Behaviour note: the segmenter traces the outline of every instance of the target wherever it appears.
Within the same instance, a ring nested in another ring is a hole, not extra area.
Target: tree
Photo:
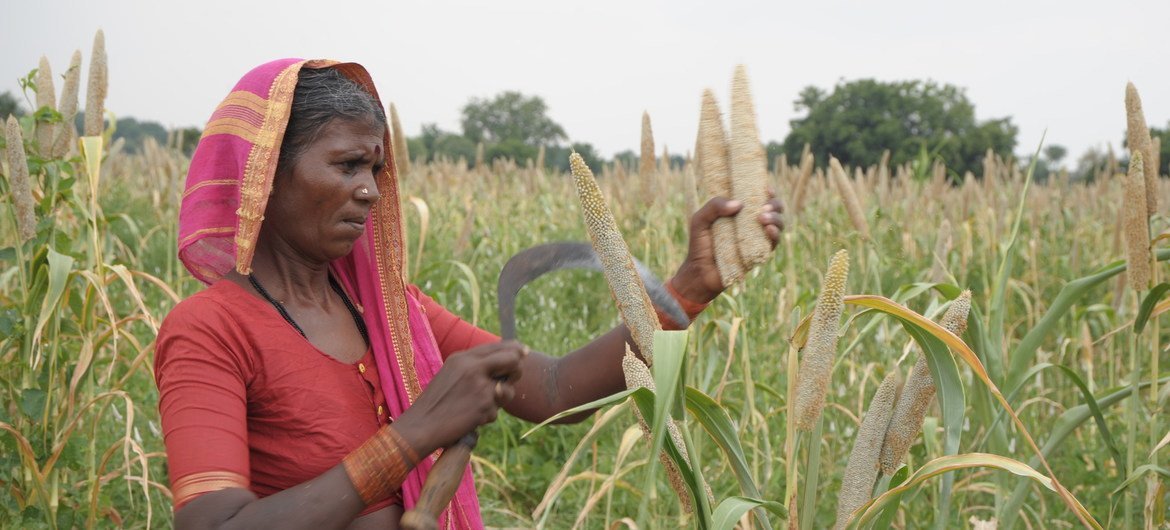
[[[174,132],[177,136],[176,143],[176,147],[188,156],[192,155],[202,135],[202,130],[195,127],[178,128]]]
[[[591,144],[583,142],[573,142],[570,147],[553,146],[546,149],[546,166],[563,172],[570,172],[569,158],[570,154],[575,151],[580,155],[588,167],[596,174],[600,173],[602,167],[605,163],[604,159],[597,153],[595,148]]]
[[[767,159],[767,164],[770,171],[777,171],[776,162],[780,155],[786,152],[784,149],[784,144],[770,140],[765,146],[765,152]],[[793,163],[793,160],[789,159],[789,164]],[[799,163],[798,159],[795,163]]]
[[[1065,147],[1058,144],[1052,144],[1043,148],[1044,156],[1051,165],[1058,166],[1068,153],[1068,149]]]
[[[455,161],[462,157],[468,165],[474,163],[476,152],[476,143],[460,135],[449,133],[443,133],[434,140],[433,148],[430,152],[433,159],[444,158]]]
[[[165,145],[167,141],[167,131],[161,124],[151,121],[139,121],[133,117],[118,118],[112,139],[124,138],[126,151],[130,153],[140,152],[147,137],[153,138],[159,145]]]
[[[539,148],[516,139],[506,139],[504,140],[487,146],[485,155],[488,161],[493,161],[501,158],[506,159],[510,159],[523,166],[526,161],[530,160],[534,160],[537,156]]]
[[[505,91],[490,99],[473,98],[462,110],[463,135],[472,142],[494,143],[513,140],[532,146],[555,143],[566,138],[563,128],[546,116],[547,106],[539,96],[529,97],[514,91]]]
[[[17,117],[23,116],[25,112],[20,102],[10,91],[6,91],[0,94],[0,120],[6,120],[9,115],[13,115]]]
[[[916,158],[923,149],[945,162],[956,178],[969,170],[979,175],[982,158],[988,148],[1005,157],[1011,156],[1018,130],[1009,117],[976,122],[974,105],[968,100],[963,90],[954,86],[918,81],[883,82],[869,79],[848,82],[841,81],[830,94],[814,86],[805,87],[795,102],[795,108],[806,116],[790,121],[791,131],[784,141],[784,151],[790,160],[796,160],[805,143],[809,143],[819,164],[825,162],[830,153],[848,165],[869,165],[879,163],[883,150],[890,149],[892,163],[901,164]]]
[[[429,162],[444,158],[455,161],[462,157],[469,164],[474,163],[476,144],[461,135],[443,131],[435,123],[426,123],[421,126],[422,131],[420,135],[408,138],[408,149],[414,159],[421,159]]]
[[[620,161],[625,168],[629,171],[636,172],[639,166],[640,158],[639,154],[630,149],[616,153],[614,156],[614,162]]]
[[[1042,156],[1036,160],[1035,168],[1033,172],[1033,179],[1038,182],[1045,182],[1052,176],[1059,173],[1062,169],[1061,161],[1064,159],[1068,152],[1067,148],[1058,144],[1052,144],[1042,148]],[[1030,166],[1032,161],[1032,156],[1030,155],[1023,158],[1021,162],[1025,167]]]
[[[1076,166],[1071,173],[1073,181],[1089,183],[1094,181],[1099,173],[1113,171],[1109,166],[1112,155],[1100,149],[1091,147],[1087,150],[1078,158]],[[1109,173],[1105,173],[1106,177],[1110,176]]]

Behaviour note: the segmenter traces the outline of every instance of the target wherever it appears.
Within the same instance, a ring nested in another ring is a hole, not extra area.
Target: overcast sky
[[[1142,94],[1148,123],[1162,128],[1170,119],[1170,1],[981,1],[959,2],[892,0],[877,2],[810,0],[800,2],[694,1],[377,1],[366,2],[271,0],[129,1],[4,0],[0,31],[0,90],[19,91],[17,81],[47,55],[57,75],[64,70],[74,49],[81,49],[87,65],[93,34],[99,27],[105,30],[111,77],[107,108],[116,114],[159,121],[170,126],[201,126],[241,75],[255,65],[280,57],[324,57],[362,62],[372,74],[384,101],[394,101],[409,135],[418,134],[422,123],[436,122],[444,129],[459,131],[459,109],[470,99],[513,89],[545,98],[550,114],[574,140],[591,142],[607,155],[637,147],[642,110],[650,112],[657,143],[679,154],[693,147],[702,89],[712,87],[725,107],[732,71],[738,62],[748,65],[763,140],[782,140],[788,132],[795,96],[807,84],[828,88],[843,79],[874,78],[882,80],[929,79],[964,87],[980,119],[1010,116],[1020,128],[1018,152],[1031,151],[1047,128],[1047,142],[1067,146],[1072,160],[1088,147],[1118,146],[1124,131],[1124,86],[1131,79]]]

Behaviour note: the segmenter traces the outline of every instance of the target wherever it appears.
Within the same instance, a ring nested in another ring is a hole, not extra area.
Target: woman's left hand
[[[691,216],[688,256],[674,277],[673,284],[680,295],[695,302],[702,303],[710,302],[725,289],[714,256],[713,225],[716,220],[723,217],[734,217],[743,207],[742,202],[715,196]],[[780,234],[784,227],[782,216],[783,206],[772,190],[768,189],[768,199],[757,219],[764,227],[765,232],[774,250],[779,240]]]

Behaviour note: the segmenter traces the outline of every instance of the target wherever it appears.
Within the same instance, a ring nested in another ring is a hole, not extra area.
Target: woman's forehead
[[[360,120],[339,118],[330,121],[324,126],[312,144],[332,150],[341,149],[341,150],[359,148],[381,151],[385,130],[384,126],[372,120]]]

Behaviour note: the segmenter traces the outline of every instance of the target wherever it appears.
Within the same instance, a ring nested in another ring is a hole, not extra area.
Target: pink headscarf
[[[191,162],[180,212],[178,253],[181,261],[196,278],[209,285],[234,268],[241,274],[248,274],[272,183],[300,69],[333,67],[366,89],[378,101],[377,93],[368,72],[359,64],[320,60],[281,59],[264,64],[247,73],[212,114]],[[375,176],[381,198],[371,211],[366,230],[350,254],[332,263],[332,272],[363,312],[384,393],[393,418],[403,413],[417,398],[442,365],[439,349],[419,301],[406,291],[403,275],[403,238],[396,173],[388,126],[383,141],[387,160],[384,171]],[[440,528],[461,529],[483,528],[478,503],[469,465],[453,500],[440,519]],[[424,458],[402,485],[403,506],[408,510],[415,504],[436,455]]]

